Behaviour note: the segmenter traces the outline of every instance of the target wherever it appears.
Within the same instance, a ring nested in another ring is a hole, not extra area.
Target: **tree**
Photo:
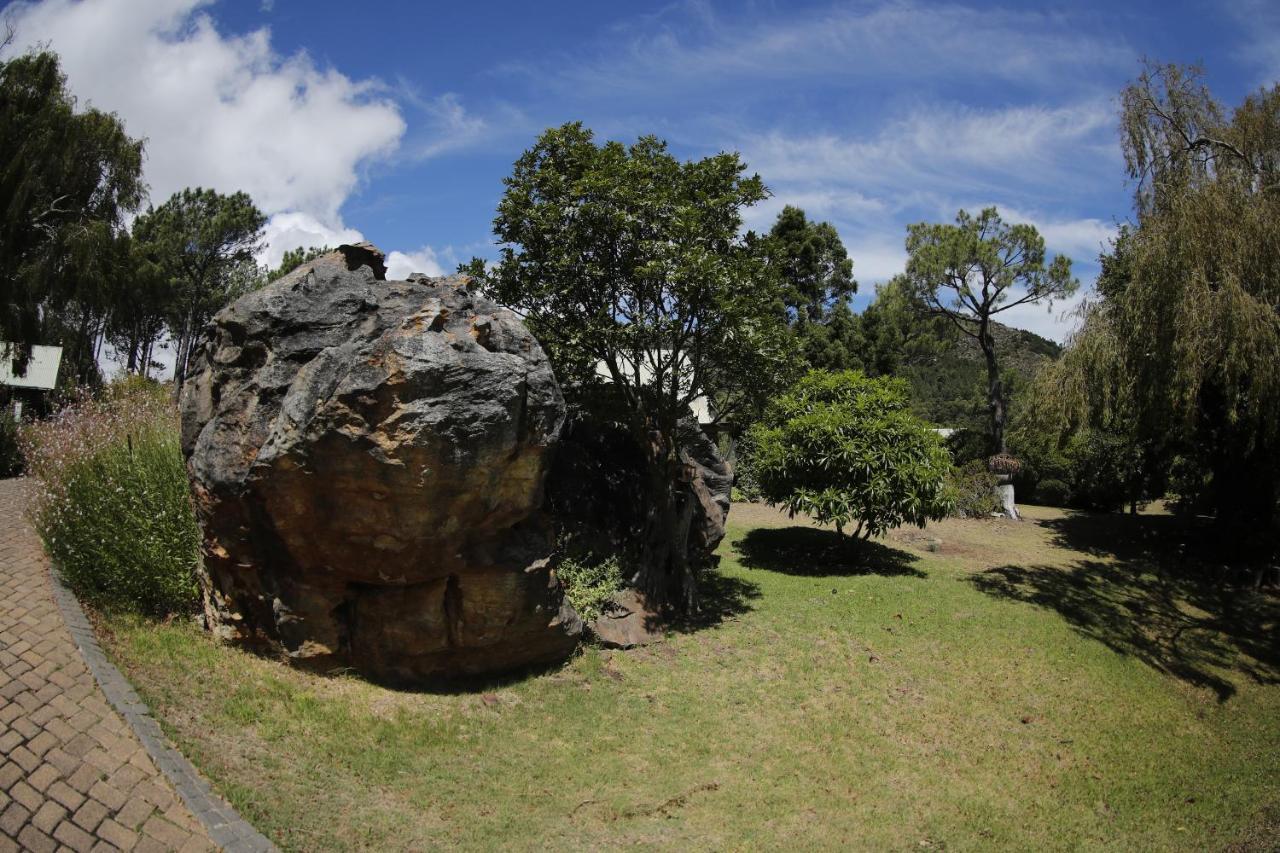
[[[962,209],[954,225],[920,223],[909,226],[906,247],[909,254],[905,277],[912,294],[923,303],[929,313],[946,318],[962,333],[975,339],[980,345],[986,365],[993,451],[1006,453],[1007,402],[992,332],[992,317],[1023,304],[1046,303],[1071,295],[1079,285],[1070,275],[1070,259],[1059,255],[1046,267],[1044,242],[1033,225],[1004,223],[994,207],[985,209],[975,218]]]
[[[42,323],[56,315],[69,323],[60,330],[90,340],[101,332],[100,259],[113,251],[111,245],[124,230],[124,220],[140,206],[145,191],[141,180],[142,142],[129,138],[117,116],[91,109],[78,113],[55,54],[47,52],[33,53],[0,62],[0,337],[28,345],[42,338]]]
[[[858,290],[852,275],[853,264],[835,228],[830,223],[809,222],[803,209],[789,205],[782,210],[763,243],[767,259],[784,283],[783,300],[789,312],[800,321],[820,322]]]
[[[1128,430],[1163,472],[1176,479],[1188,504],[1215,514],[1220,541],[1238,557],[1266,561],[1280,549],[1280,203],[1280,85],[1254,93],[1229,115],[1204,86],[1199,68],[1151,65],[1122,93],[1122,142],[1129,175],[1135,184],[1136,223],[1123,234],[1104,263],[1105,280],[1050,385],[1064,431],[1098,426]]]
[[[830,223],[810,221],[802,209],[788,204],[781,212],[768,234],[761,238],[748,234],[748,241],[755,241],[771,272],[779,277],[782,286],[780,308],[797,338],[797,345],[807,365],[814,369],[848,369],[862,366],[859,320],[848,306],[849,297],[858,290],[852,275],[852,262],[834,227]]]
[[[198,333],[213,314],[231,299],[254,286],[258,277],[254,256],[260,248],[261,232],[266,220],[247,194],[240,192],[225,196],[212,189],[188,188],[174,195],[158,208],[150,208],[134,222],[133,237],[145,246],[144,251],[164,272],[173,286],[174,298],[169,308],[168,327],[176,341],[175,386],[180,391],[186,376],[188,362]]]
[[[853,539],[865,539],[910,522],[923,527],[928,519],[942,519],[950,509],[945,483],[951,460],[938,435],[909,412],[904,383],[890,378],[870,379],[858,371],[833,372],[813,371],[768,407],[766,415],[749,433],[754,472],[766,502],[787,507],[789,514],[806,513],[822,524],[834,524],[838,532],[855,525]]]
[[[697,397],[712,398],[721,417],[742,409],[788,375],[790,337],[775,313],[780,296],[776,279],[741,234],[742,210],[768,195],[758,176],[747,176],[739,155],[724,153],[687,163],[675,159],[659,139],[647,135],[629,147],[617,142],[595,143],[592,133],[578,122],[547,130],[515,163],[493,225],[503,245],[499,262],[489,271],[479,259],[465,267],[500,301],[524,315],[552,359],[569,395],[598,384],[603,370],[621,402],[621,418],[646,459],[645,529],[638,583],[654,601],[693,606],[697,585],[683,534],[693,507],[676,494],[684,470],[678,426]]]
[[[304,264],[334,250],[327,246],[305,248],[300,246],[292,250],[286,250],[278,267],[265,273],[265,278],[267,282],[275,281]]]

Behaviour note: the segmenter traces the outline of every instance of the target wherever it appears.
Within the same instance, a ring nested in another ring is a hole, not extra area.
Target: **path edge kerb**
[[[49,566],[48,575],[54,598],[70,633],[89,669],[111,705],[123,718],[137,737],[152,760],[173,786],[188,808],[205,828],[214,844],[233,853],[264,853],[278,849],[214,792],[190,762],[172,746],[148,708],[119,669],[107,659],[78,600],[63,581],[56,568]]]

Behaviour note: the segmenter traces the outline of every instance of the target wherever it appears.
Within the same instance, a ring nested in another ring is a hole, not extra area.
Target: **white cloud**
[[[445,276],[447,272],[441,261],[451,260],[451,253],[446,249],[442,254],[427,245],[418,250],[409,252],[393,251],[387,257],[387,275],[388,279],[401,280],[415,272],[434,277]]]
[[[276,214],[270,218],[264,230],[265,249],[258,259],[259,263],[271,268],[278,266],[285,252],[298,248],[328,247],[333,248],[343,244],[354,244],[364,240],[363,234],[357,230],[340,226],[336,227],[325,224],[309,214],[295,211]]]
[[[448,92],[433,98],[422,97],[408,81],[401,79],[400,84],[400,95],[418,111],[421,121],[418,129],[409,143],[409,155],[417,159],[427,159],[473,144],[490,132],[489,124],[485,119],[468,111],[457,94]]]
[[[980,187],[1002,187],[1012,183],[1058,184],[1083,160],[1091,158],[1101,167],[1116,163],[1113,110],[1108,102],[1092,100],[1058,107],[1034,106],[988,109],[947,106],[916,109],[885,124],[870,138],[827,133],[803,136],[774,132],[741,135],[738,145],[752,168],[779,185],[797,183],[808,186],[853,186],[867,209],[866,196],[875,191],[893,190],[898,204],[918,200],[928,193],[971,192]]]
[[[1065,85],[1076,79],[1071,71],[1116,67],[1132,62],[1133,51],[1113,33],[1086,33],[1067,12],[968,7],[956,4],[893,2],[835,5],[808,11],[788,9],[785,15],[761,15],[740,11],[722,18],[705,2],[673,3],[658,14],[638,16],[629,27],[617,28],[592,61],[567,63],[549,76],[574,91],[610,92],[667,91],[659,81],[676,81],[678,88],[739,85],[745,80],[779,80],[837,75],[846,82],[891,77],[896,80],[935,78],[941,74]],[[547,69],[513,68],[543,78]]]
[[[210,186],[222,192],[245,190],[268,215],[299,211],[334,232],[343,230],[339,208],[357,187],[362,166],[395,150],[406,127],[398,108],[373,82],[353,80],[335,70],[318,67],[304,52],[284,57],[273,51],[267,27],[242,35],[223,35],[203,9],[209,0],[44,0],[38,3],[18,3],[10,11],[18,32],[18,48],[43,42],[59,53],[72,91],[83,101],[121,116],[130,135],[146,138],[145,176],[156,204],[186,186]]]

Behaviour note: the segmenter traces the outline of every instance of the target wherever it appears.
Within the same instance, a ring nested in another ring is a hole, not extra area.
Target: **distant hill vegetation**
[[[978,343],[952,326],[932,324],[925,336],[908,349],[894,373],[910,382],[913,412],[938,426],[983,431],[988,429],[988,413],[986,399],[986,370]],[[1040,366],[1058,358],[1063,348],[1059,344],[1028,331],[993,322],[993,331],[1006,385],[1012,390],[1013,405],[1015,409],[1022,398],[1017,392],[1025,387]]]

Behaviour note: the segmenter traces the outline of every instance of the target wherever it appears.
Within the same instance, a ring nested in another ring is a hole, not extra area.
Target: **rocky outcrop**
[[[565,416],[563,399],[545,354],[517,317],[473,292],[466,277],[386,281],[382,254],[365,243],[321,256],[217,314],[181,398],[183,445],[206,546],[202,578],[206,616],[212,628],[229,638],[282,650],[295,661],[327,667],[350,666],[376,679],[397,682],[506,669],[563,658],[573,647],[582,627],[547,566],[553,543],[550,524],[541,511],[546,471]]]

